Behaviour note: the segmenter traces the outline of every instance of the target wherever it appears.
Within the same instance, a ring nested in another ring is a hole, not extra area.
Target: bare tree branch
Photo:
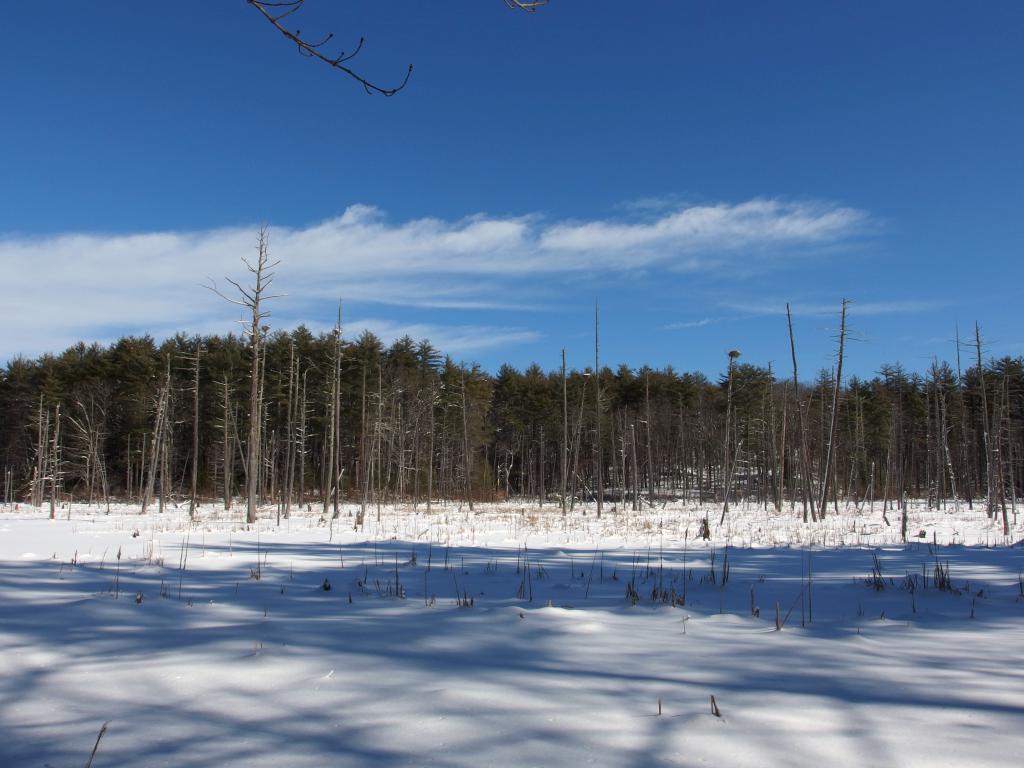
[[[320,49],[334,39],[334,33],[330,32],[317,43],[303,37],[299,29],[292,30],[281,24],[285,18],[301,10],[307,0],[246,0],[247,3],[257,9],[267,21],[287,39],[296,45],[301,55],[317,59],[338,70],[355,80],[370,94],[377,93],[386,96],[391,96],[402,90],[409,81],[413,68],[410,64],[401,83],[395,87],[385,88],[371,81],[347,65],[362,50],[365,40],[361,37],[354,50],[349,53],[342,51],[336,56],[325,54]],[[539,7],[547,4],[549,0],[503,0],[507,7],[534,13]]]
[[[365,40],[361,37],[355,50],[347,54],[343,51],[336,56],[327,55],[319,50],[334,38],[334,33],[328,33],[321,41],[313,42],[300,36],[301,30],[290,30],[281,23],[284,18],[300,10],[306,0],[291,0],[287,2],[268,2],[264,0],[246,0],[247,3],[257,9],[269,23],[273,26],[286,38],[295,44],[302,55],[317,59],[342,72],[358,82],[368,94],[378,93],[385,96],[391,96],[403,89],[408,82],[413,68],[410,64],[401,83],[394,87],[386,88],[378,85],[358,73],[346,64],[360,52]],[[275,8],[286,9],[278,13],[271,10]]]
[[[522,10],[530,12],[534,12],[539,7],[547,4],[549,0],[538,0],[526,1],[526,2],[518,0],[503,0],[509,8]]]

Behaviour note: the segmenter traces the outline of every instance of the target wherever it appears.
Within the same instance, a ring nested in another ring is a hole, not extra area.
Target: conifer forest
[[[923,374],[885,365],[872,379],[848,378],[837,388],[834,370],[822,370],[809,380],[727,356],[718,378],[663,369],[587,366],[551,371],[502,367],[494,374],[445,356],[428,342],[404,337],[387,346],[369,332],[350,342],[335,332],[316,334],[300,329],[266,332],[255,347],[241,336],[175,337],[158,343],[148,337],[125,337],[108,346],[79,344],[59,354],[9,361],[0,380],[0,437],[3,447],[5,499],[34,505],[115,500],[159,506],[221,501],[227,511],[247,490],[249,467],[254,467],[258,505],[286,518],[296,505],[314,505],[335,516],[340,502],[356,502],[364,510],[384,504],[523,499],[562,507],[583,499],[641,506],[678,498],[721,504],[727,496],[815,520],[844,504],[875,500],[885,509],[901,509],[905,499],[923,499],[934,509],[977,505],[1008,527],[1024,482],[1024,360],[986,358],[981,332],[959,340],[953,362],[937,361]],[[257,399],[249,399],[255,369]]]

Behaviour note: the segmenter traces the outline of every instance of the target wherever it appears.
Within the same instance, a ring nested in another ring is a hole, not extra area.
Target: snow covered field
[[[703,510],[680,504],[595,517],[593,507],[562,517],[556,506],[447,506],[369,510],[364,531],[353,531],[350,506],[330,525],[314,509],[277,524],[272,509],[250,529],[212,505],[190,526],[182,509],[139,517],[131,507],[62,509],[52,522],[46,510],[0,510],[0,766],[84,766],[103,722],[110,721],[92,766],[694,766],[1017,766],[1024,751],[1024,556],[1020,521],[1007,540],[981,511],[911,509],[905,546],[897,512],[885,524],[878,506],[806,526],[790,513],[735,507],[723,528],[711,507],[712,540],[697,538]]]

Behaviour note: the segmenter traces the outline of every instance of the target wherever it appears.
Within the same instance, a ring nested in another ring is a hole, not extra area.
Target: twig
[[[320,49],[334,38],[334,33],[329,33],[322,39],[317,42],[312,42],[300,36],[301,30],[289,30],[280,21],[303,7],[305,0],[292,0],[288,2],[270,2],[263,0],[247,0],[248,4],[256,8],[263,17],[287,39],[294,43],[302,55],[319,60],[347,75],[358,82],[368,94],[378,93],[384,96],[392,96],[404,88],[408,82],[413,68],[410,63],[404,78],[398,86],[389,88],[378,86],[345,64],[360,53],[365,39],[361,38],[353,51],[349,54],[343,51],[336,56],[325,55]],[[275,14],[269,8],[287,8],[287,10]]]
[[[99,744],[108,727],[110,721],[108,721],[103,723],[100,729],[95,743],[88,761],[85,766],[85,768],[91,768],[94,759],[98,749]]]

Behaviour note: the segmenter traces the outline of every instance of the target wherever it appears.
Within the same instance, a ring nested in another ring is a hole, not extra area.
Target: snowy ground
[[[720,529],[712,509],[712,541],[695,540],[704,509],[672,504],[638,512],[577,510],[564,519],[556,507],[502,506],[387,509],[369,512],[365,531],[354,531],[349,506],[329,525],[314,510],[276,524],[273,512],[249,529],[211,505],[192,526],[181,509],[140,518],[130,507],[61,509],[57,521],[32,508],[0,511],[0,766],[84,766],[102,723],[110,721],[92,766],[681,766],[1018,766],[1024,747],[1024,555],[1021,523],[1006,540],[980,511],[911,509],[908,545],[901,544],[898,512],[886,526],[878,506],[806,526],[790,513],[738,507]],[[935,570],[947,566],[952,589],[939,590]],[[876,554],[882,578],[871,579]],[[711,715],[713,695],[722,717]]]

